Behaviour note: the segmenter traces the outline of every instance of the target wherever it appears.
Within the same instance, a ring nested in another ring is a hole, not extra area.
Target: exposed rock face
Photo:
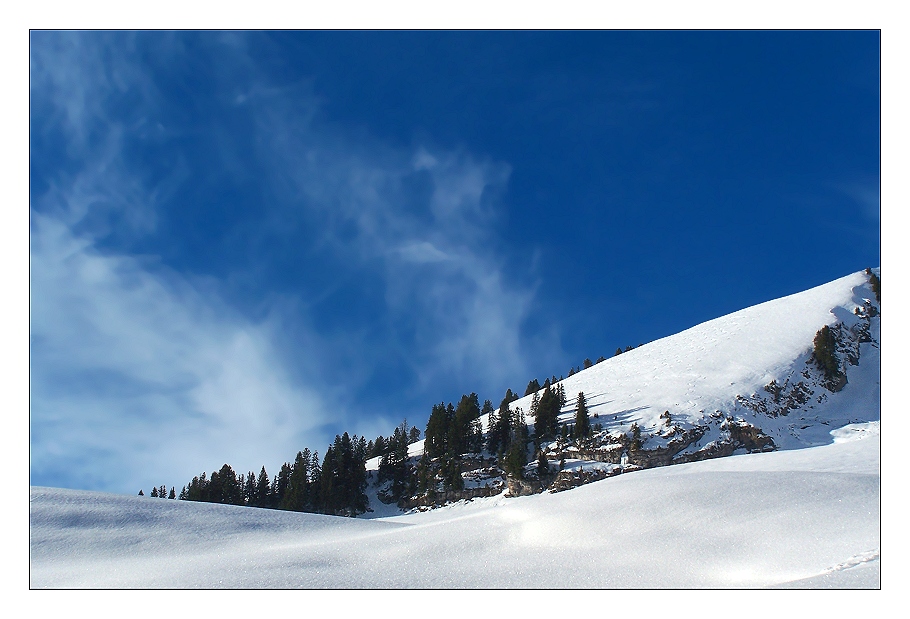
[[[498,484],[487,486],[466,489],[458,491],[439,492],[401,500],[398,504],[400,508],[407,510],[422,507],[440,506],[445,504],[462,500],[470,500],[476,498],[494,496],[502,492],[504,484],[500,479]]]
[[[543,486],[540,480],[535,478],[523,479],[516,478],[511,476],[507,476],[507,481],[508,491],[507,496],[515,497],[520,496],[526,496],[539,493],[543,491]]]
[[[631,467],[617,468],[608,471],[603,469],[585,470],[560,471],[553,482],[550,483],[547,488],[551,492],[558,492],[571,489],[582,485],[617,475],[627,471],[637,470],[641,467],[633,466]]]
[[[674,464],[674,457],[680,452],[703,436],[706,431],[706,427],[695,427],[681,432],[668,443],[666,447],[659,447],[652,450],[641,449],[637,450],[629,448],[627,461],[642,468],[649,468]]]

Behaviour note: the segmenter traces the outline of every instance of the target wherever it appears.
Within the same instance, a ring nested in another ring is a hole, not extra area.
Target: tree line
[[[381,498],[390,503],[410,496],[464,489],[462,467],[467,457],[492,457],[511,476],[522,477],[531,453],[542,459],[541,442],[557,438],[558,416],[567,403],[561,380],[554,376],[542,385],[535,379],[528,383],[524,395],[533,395],[530,407],[534,433],[530,436],[525,411],[510,405],[520,397],[509,388],[496,410],[488,399],[481,407],[477,393],[463,395],[457,405],[442,402],[433,406],[425,430],[424,455],[419,458],[408,457],[408,446],[420,439],[420,430],[403,421],[388,438],[381,436],[369,441],[358,435],[338,434],[321,460],[318,453],[306,448],[298,453],[293,463],[285,462],[276,476],[270,477],[263,465],[259,473],[237,473],[228,463],[209,475],[204,472],[192,479],[177,495],[172,487],[167,498],[337,515],[355,516],[368,510],[366,460],[379,457],[378,481],[383,487]],[[583,393],[578,393],[576,420],[570,431],[571,438],[587,437],[591,429]],[[151,496],[165,498],[165,486],[153,488]],[[479,419],[485,414],[488,420],[485,432]],[[585,368],[595,364],[586,359]]]

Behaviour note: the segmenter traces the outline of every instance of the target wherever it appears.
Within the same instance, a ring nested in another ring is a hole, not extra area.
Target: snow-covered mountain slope
[[[715,411],[757,421],[781,448],[794,448],[830,442],[829,426],[878,419],[880,408],[880,320],[872,317],[870,330],[871,342],[862,342],[859,366],[846,364],[847,385],[838,395],[815,388],[816,396],[825,395],[823,402],[809,402],[794,415],[770,417],[744,407],[739,399],[764,394],[764,387],[774,381],[782,385],[802,373],[811,354],[814,336],[823,326],[844,323],[848,328],[862,321],[853,311],[869,302],[878,308],[866,274],[861,271],[812,289],[735,312],[605,360],[562,381],[571,408],[576,394],[585,392],[589,409],[610,430],[627,431],[634,420],[644,430],[659,428],[664,422],[659,415],[669,410],[672,419],[695,424],[705,423]],[[820,432],[801,433],[802,420],[829,421],[828,428]],[[528,412],[532,400],[529,395],[512,404]]]
[[[371,486],[372,520],[32,487],[30,498],[30,581],[32,587],[312,587],[537,588],[560,587],[680,588],[813,587],[869,588],[880,587],[880,307],[862,271],[814,289],[736,312],[614,357],[561,381],[568,399],[561,418],[572,418],[576,393],[583,391],[603,442],[626,436],[635,422],[642,430],[642,447],[628,458],[661,452],[681,436],[692,438],[669,465],[639,470],[627,463],[567,457],[566,468],[626,473],[562,492],[509,498],[504,494],[455,503],[430,511],[400,515],[398,507],[380,505]],[[813,338],[825,324],[832,328],[845,381],[834,384],[812,361]],[[773,451],[710,459],[719,444],[729,447],[743,427],[773,440]],[[529,412],[531,395],[511,404]],[[410,445],[411,456],[422,453],[422,441]]]
[[[606,437],[630,433],[633,422],[642,430],[643,450],[665,447],[669,441],[688,429],[699,438],[680,453],[683,458],[730,438],[729,421],[748,423],[771,438],[775,449],[792,449],[831,443],[830,430],[851,423],[873,421],[880,419],[880,308],[866,272],[857,272],[816,288],[744,309],[615,356],[560,381],[568,400],[559,420],[572,422],[577,394],[584,392],[593,423],[600,424]],[[848,383],[836,393],[825,387],[825,377],[812,360],[813,338],[825,324],[839,332],[838,354]],[[512,403],[511,409],[522,409],[531,425],[531,394]],[[412,457],[423,453],[422,440],[409,446]],[[367,463],[370,469],[378,468],[378,458]],[[488,421],[485,415],[481,419],[485,431]]]
[[[565,492],[507,499],[499,496],[388,519],[364,520],[240,507],[32,487],[30,495],[30,587],[251,588],[267,587],[356,588],[553,588],[695,588],[812,587],[875,588],[880,586],[880,442],[877,421],[835,430],[832,444],[807,449],[737,456],[628,473]]]

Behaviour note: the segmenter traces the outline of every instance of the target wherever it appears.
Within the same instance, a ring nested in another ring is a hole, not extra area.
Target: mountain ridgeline
[[[153,489],[151,496],[356,517],[373,510],[369,496],[400,509],[427,509],[451,502],[501,494],[516,496],[546,491],[557,492],[630,471],[737,454],[806,447],[830,442],[830,431],[880,412],[880,274],[871,268],[811,290],[749,308],[652,343],[618,350],[611,359],[586,360],[563,377],[529,381],[523,397],[508,389],[497,407],[473,393],[464,395],[457,404],[440,402],[432,407],[422,441],[420,430],[404,421],[388,436],[370,440],[346,433],[338,435],[322,457],[306,448],[271,479],[263,466],[259,473],[236,473],[227,463],[208,477],[203,471],[178,493],[163,486]]]

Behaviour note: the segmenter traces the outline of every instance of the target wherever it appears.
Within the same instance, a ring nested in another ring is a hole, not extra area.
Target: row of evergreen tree
[[[480,406],[477,394],[463,395],[458,405],[440,403],[433,406],[426,428],[424,454],[415,465],[408,456],[408,445],[420,439],[420,430],[403,421],[388,438],[380,436],[368,442],[362,436],[337,435],[320,463],[319,453],[305,449],[298,453],[293,463],[286,462],[271,480],[263,465],[259,473],[238,474],[227,463],[209,476],[204,472],[194,477],[177,496],[173,487],[168,498],[339,515],[357,515],[367,510],[368,502],[365,492],[367,483],[366,460],[379,456],[378,479],[380,483],[388,482],[383,499],[394,501],[417,494],[463,489],[461,471],[463,459],[469,454],[494,456],[509,475],[521,477],[528,462],[529,447],[540,456],[540,442],[557,437],[559,414],[566,405],[566,396],[561,381],[554,376],[541,386],[536,379],[529,382],[525,395],[533,394],[530,413],[534,420],[534,436],[530,436],[524,410],[510,406],[519,396],[508,389],[497,410],[488,399]],[[579,393],[576,405],[577,414],[571,438],[582,438],[590,433],[590,424],[583,393]],[[166,487],[152,489],[152,496],[165,497]],[[483,433],[480,418],[488,414],[488,431]],[[593,365],[586,359],[585,368]]]
[[[284,463],[278,473],[271,480],[263,465],[258,476],[251,471],[245,475],[236,473],[228,463],[207,477],[205,472],[193,478],[182,490],[178,498],[185,500],[351,516],[365,512],[368,506],[366,493],[367,479],[366,465],[368,444],[364,437],[351,436],[346,432],[336,436],[333,444],[329,446],[321,463],[318,452],[312,452],[307,448],[298,453],[293,463]]]

